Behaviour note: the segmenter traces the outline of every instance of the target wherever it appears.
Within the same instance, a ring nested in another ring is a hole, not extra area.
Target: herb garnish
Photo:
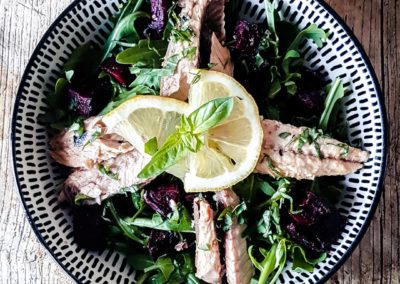
[[[215,126],[228,117],[233,109],[234,100],[231,96],[230,98],[218,98],[206,103],[193,112],[188,116],[182,116],[180,124],[175,132],[170,135],[160,149],[155,153],[150,161],[142,170],[137,177],[142,178],[146,178],[156,176],[161,173],[166,169],[180,161],[187,155],[188,151],[193,152],[198,152],[204,143],[204,137],[203,136],[206,131]]]
[[[319,123],[319,128],[325,131],[327,130],[329,123],[330,117],[334,107],[339,99],[343,98],[344,96],[344,89],[342,81],[338,78],[336,78],[333,84],[330,88],[324,104],[325,108],[321,116]]]
[[[297,151],[301,152],[302,148],[305,144],[312,145],[314,146],[316,153],[318,158],[322,160],[323,156],[320,149],[320,144],[316,141],[321,137],[323,137],[323,133],[322,130],[314,128],[305,128],[303,132],[298,135],[294,137],[290,143],[294,143],[297,142]]]
[[[99,164],[98,167],[99,172],[104,175],[109,177],[114,180],[118,180],[119,178],[118,174],[111,171],[108,165]]]
[[[291,135],[291,133],[287,132],[281,132],[279,135],[280,138],[285,139]]]
[[[97,139],[99,138],[102,132],[100,127],[96,127],[95,131],[93,133],[89,139],[84,143],[86,144],[84,144],[82,149],[83,149],[87,146],[92,143]]]

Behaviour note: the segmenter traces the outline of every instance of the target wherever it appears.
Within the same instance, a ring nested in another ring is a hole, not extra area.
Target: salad
[[[50,156],[66,170],[58,199],[72,210],[75,243],[90,250],[112,249],[125,254],[127,262],[136,271],[131,280],[140,283],[276,283],[285,267],[297,272],[311,272],[319,262],[324,261],[346,224],[346,218],[333,206],[341,193],[340,176],[359,170],[368,159],[368,153],[347,144],[346,125],[340,118],[339,103],[346,93],[340,77],[330,82],[323,73],[308,68],[303,62],[302,51],[306,41],[320,48],[329,38],[327,32],[312,24],[302,30],[280,19],[273,2],[264,0],[264,23],[252,23],[239,18],[240,1],[182,0],[178,2],[167,0],[128,0],[112,18],[113,29],[102,47],[90,42],[75,49],[66,63],[52,93],[47,96],[49,110],[38,119],[49,127],[50,135]]]

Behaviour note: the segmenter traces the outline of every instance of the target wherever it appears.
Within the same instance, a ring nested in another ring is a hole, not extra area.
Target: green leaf
[[[79,206],[80,205],[84,202],[83,201],[92,199],[92,197],[86,195],[81,193],[79,193],[75,196],[74,200],[74,204]]]
[[[204,104],[194,111],[189,115],[188,119],[193,127],[192,134],[201,134],[217,125],[225,119],[230,115],[233,109],[234,103],[234,97],[229,97],[227,98],[218,98],[210,101]]]
[[[132,255],[130,254],[126,255],[127,259],[127,263],[133,268],[136,270],[144,270],[154,265],[155,263],[152,258],[149,254],[144,254],[136,253]]]
[[[294,50],[288,50],[288,51],[285,56],[282,63],[282,68],[283,70],[286,75],[289,75],[290,71],[289,69],[291,61],[294,58],[300,58],[300,54],[298,51]]]
[[[279,135],[280,138],[285,139],[290,136],[291,136],[291,133],[287,132],[281,132]]]
[[[297,272],[312,272],[316,264],[325,260],[327,256],[327,254],[325,253],[321,253],[317,258],[311,259],[308,257],[304,249],[301,246],[294,244],[291,249],[292,263],[292,269]]]
[[[69,71],[65,71],[65,76],[68,82],[71,83],[73,75],[74,75],[74,70],[67,70]]]
[[[80,137],[84,132],[85,128],[84,127],[84,119],[82,117],[78,117],[72,124],[69,128],[69,131],[74,131],[76,135]]]
[[[276,256],[276,252],[278,245],[274,244],[268,252],[268,253],[262,263],[262,267],[261,272],[258,283],[260,284],[271,283],[268,280],[270,275],[274,270],[276,266],[277,262]]]
[[[144,150],[146,154],[152,155],[156,153],[158,149],[157,137],[153,137],[145,143],[145,147]]]
[[[131,227],[139,227],[150,228],[158,230],[179,232],[188,233],[194,233],[192,226],[192,220],[189,215],[188,211],[184,208],[179,209],[179,215],[177,220],[172,219],[168,218],[164,220],[158,213],[153,214],[152,218],[134,218],[136,219],[129,218],[125,219],[126,224],[127,224]]]
[[[180,138],[181,135],[178,133],[174,133],[169,136],[163,146],[154,154],[149,162],[141,171],[138,176],[140,178],[147,178],[159,175],[161,173],[171,166],[175,164],[184,158],[187,154],[187,149],[184,144]]]
[[[140,40],[136,46],[126,49],[118,54],[116,57],[116,61],[121,64],[129,64],[133,65],[139,63],[146,65],[144,66],[160,67],[163,58],[166,52],[168,46],[168,42],[161,40]]]
[[[136,30],[135,25],[135,21],[139,18],[150,18],[149,14],[142,12],[134,12],[121,19],[116,24],[112,32],[109,36],[105,44],[104,44],[101,58],[100,62],[103,62],[114,48],[116,46],[116,42],[127,36],[130,36],[134,39],[131,41],[135,42],[139,41],[140,37]]]
[[[307,28],[303,30],[298,34],[289,47],[287,51],[287,53],[291,51],[292,50],[297,50],[301,42],[305,39],[312,39],[315,44],[320,48],[322,47],[323,43],[327,38],[327,34],[323,30],[318,28],[314,23]]]
[[[98,167],[99,172],[104,175],[109,177],[110,178],[114,180],[119,180],[118,173],[115,173],[111,171],[109,167],[102,164],[99,164]]]
[[[276,14],[274,4],[269,0],[265,0],[264,3],[265,13],[267,21],[269,31],[274,35],[277,40],[278,38],[275,26],[275,16]]]
[[[321,116],[319,123],[319,128],[323,130],[324,131],[326,131],[328,127],[331,114],[334,107],[338,100],[344,97],[344,89],[342,81],[338,78],[336,78],[328,93],[328,94],[325,100],[324,106],[324,110]]]
[[[175,266],[174,266],[171,258],[166,256],[160,256],[157,260],[155,264],[151,266],[144,269],[145,274],[146,273],[155,270],[160,270],[166,281],[169,279],[172,273],[175,269]]]

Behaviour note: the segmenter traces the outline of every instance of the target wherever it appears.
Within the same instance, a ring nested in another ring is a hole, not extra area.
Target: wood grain
[[[400,15],[400,1],[394,0],[326,0],[343,18],[354,32],[363,45],[372,63],[380,81],[384,93],[390,130],[389,153],[387,175],[385,181],[385,189],[378,209],[368,230],[359,246],[345,264],[327,283],[400,283],[400,246],[399,207],[400,163],[397,158],[400,154],[399,138],[400,134],[400,82],[399,78],[400,70],[397,63],[400,58]],[[51,23],[72,0],[47,1],[43,0],[0,0],[0,158],[0,283],[73,283],[38,242],[27,221],[14,183],[10,149],[10,126],[13,104],[17,88],[25,66],[38,41]]]

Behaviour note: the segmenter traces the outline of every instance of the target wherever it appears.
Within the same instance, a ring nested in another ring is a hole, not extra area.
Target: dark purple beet
[[[158,184],[146,187],[144,195],[144,200],[148,206],[158,213],[164,217],[168,217],[166,216],[173,211],[170,206],[171,199],[177,204],[180,200],[180,194],[179,190],[178,185],[174,184]]]
[[[112,94],[112,87],[110,83],[109,78],[103,78],[95,81],[96,82],[89,83],[80,87],[75,87],[71,86],[68,90],[68,96],[70,103],[70,109],[78,115],[86,117],[98,114],[105,106],[111,98]]]
[[[151,8],[151,14],[152,20],[148,26],[144,31],[144,35],[148,38],[151,39],[160,39],[162,38],[163,30],[167,21],[168,16],[167,13],[168,6],[169,1],[167,0],[150,0]]]
[[[98,205],[83,205],[79,206],[75,206],[73,210],[73,230],[74,238],[77,244],[82,247],[91,250],[103,250],[106,246],[106,225],[102,217],[102,207]]]
[[[235,27],[234,34],[234,38],[235,40],[232,47],[235,52],[238,56],[251,57],[253,56],[260,42],[261,36],[262,34],[260,25],[248,22],[244,20],[238,20]]]
[[[346,218],[340,214],[337,210],[330,206],[326,201],[310,191],[305,191],[297,187],[292,194],[292,196],[296,205],[296,210],[300,210],[300,212],[296,214],[290,213],[288,206],[281,211],[283,226],[291,239],[302,245],[312,251],[316,252],[320,252],[329,250],[331,244],[335,242],[340,235],[346,223]]]
[[[127,87],[134,79],[134,75],[130,73],[129,68],[129,66],[127,65],[120,64],[116,62],[115,58],[109,58],[102,64],[101,69],[103,70],[124,87]]]
[[[176,251],[175,246],[179,243],[179,239],[178,235],[174,232],[163,231],[157,230],[152,230],[149,237],[147,245],[147,247],[151,256],[155,259],[164,254],[170,253]]]

